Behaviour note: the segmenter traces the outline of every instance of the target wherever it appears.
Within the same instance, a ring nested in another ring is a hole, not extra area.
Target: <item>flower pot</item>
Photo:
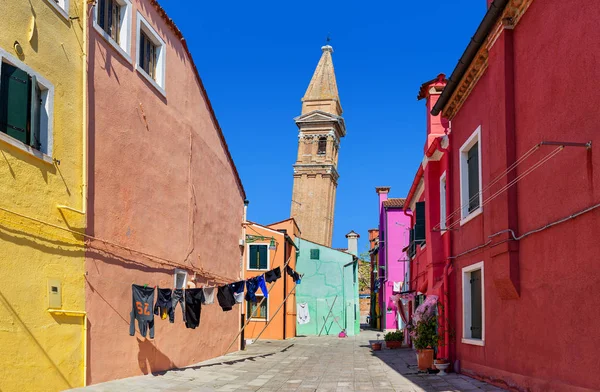
[[[417,350],[417,355],[418,369],[422,371],[426,371],[428,369],[432,368],[434,351],[433,349],[420,349],[422,350]]]
[[[382,347],[382,344],[380,343],[372,343],[371,346],[372,346],[372,350],[375,351],[380,351]]]
[[[435,364],[434,365],[439,371],[438,376],[444,376],[448,374],[444,371],[449,367],[449,363],[447,362],[442,362],[438,363],[437,361],[433,363]]]
[[[389,349],[396,349],[401,348],[402,344],[402,342],[400,341],[386,341],[386,347]]]

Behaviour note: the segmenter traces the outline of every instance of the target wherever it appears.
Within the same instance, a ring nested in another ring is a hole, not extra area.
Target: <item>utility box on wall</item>
[[[48,279],[48,309],[60,309],[62,306],[62,295],[61,284],[60,280],[56,279]]]

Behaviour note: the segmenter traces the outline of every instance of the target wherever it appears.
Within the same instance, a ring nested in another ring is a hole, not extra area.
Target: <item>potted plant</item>
[[[444,358],[439,358],[441,359],[435,359],[434,361],[434,365],[439,371],[438,376],[444,376],[448,374],[444,371],[449,367],[449,362],[448,360]]]
[[[435,315],[429,315],[423,317],[418,321],[410,326],[411,335],[414,347],[417,351],[418,368],[423,371],[432,368],[433,362],[434,349],[438,344],[439,337],[437,333],[437,327]]]
[[[404,335],[402,331],[398,330],[393,332],[389,332],[384,335],[384,339],[386,343],[386,347],[390,349],[393,349],[400,348],[404,339]]]
[[[371,346],[373,351],[380,351],[382,347],[382,344],[380,340],[379,341],[380,336],[379,332],[377,335],[377,339],[375,342],[371,343]]]

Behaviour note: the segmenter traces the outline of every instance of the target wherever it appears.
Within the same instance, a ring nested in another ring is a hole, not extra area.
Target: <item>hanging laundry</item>
[[[239,281],[229,285],[233,293],[234,298],[236,303],[242,303],[244,298],[244,295],[245,281]]]
[[[218,288],[217,297],[219,304],[222,308],[223,311],[228,311],[232,310],[233,304],[234,306],[236,302],[230,285],[225,285]]]
[[[268,293],[265,282],[264,276],[261,275],[256,277],[248,279],[246,282],[246,286],[247,290],[245,298],[247,301],[255,303],[257,302],[256,293],[258,290],[260,288],[265,298],[268,298]]]
[[[297,306],[297,321],[300,325],[309,323],[310,322],[310,318],[308,304],[306,303],[298,303]]]
[[[265,280],[268,284],[269,283],[273,282],[281,278],[281,271],[280,267],[275,268],[265,273]]]
[[[201,309],[202,303],[204,299],[204,293],[202,288],[191,288],[185,290],[185,313],[186,319],[185,323],[187,328],[194,329],[199,326],[201,313]]]
[[[393,292],[401,292],[402,290],[402,286],[403,282],[401,281],[399,282],[393,282]]]
[[[184,293],[183,289],[174,289],[172,294],[172,298],[173,308],[172,317],[170,317],[170,322],[174,324],[174,317],[176,308],[178,303],[182,306],[181,307],[184,323],[186,321],[185,308]]]
[[[140,334],[146,338],[147,330],[150,329],[150,339],[154,339],[154,315],[152,311],[152,305],[154,302],[154,287],[141,286],[133,284],[132,287],[132,307],[130,323],[130,335],[135,336],[135,321],[137,318]]]
[[[215,289],[214,287],[210,287],[210,288],[205,287],[204,289],[203,287],[204,299],[203,304],[206,305],[213,304],[214,302],[215,293]]]
[[[173,314],[174,313],[172,297],[172,289],[158,288],[156,293],[158,293],[156,302],[154,308],[154,314],[159,315],[162,320],[166,319],[168,315],[170,319],[174,317]]]
[[[297,283],[298,285],[300,282],[300,275],[290,267],[288,266],[286,266],[286,271],[288,274],[288,275],[292,277],[293,281]]]

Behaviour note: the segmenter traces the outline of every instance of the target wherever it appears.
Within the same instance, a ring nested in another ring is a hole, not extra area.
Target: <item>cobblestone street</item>
[[[359,336],[342,339],[335,337],[300,337],[283,341],[261,341],[248,346],[246,350],[224,356],[189,367],[165,372],[160,374],[143,376],[114,381],[79,389],[91,392],[110,391],[317,391],[490,391],[501,390],[485,383],[463,376],[452,374],[442,377],[435,375],[419,375],[416,366],[416,357],[412,349],[371,351],[368,341],[377,339],[375,331],[362,331]]]

